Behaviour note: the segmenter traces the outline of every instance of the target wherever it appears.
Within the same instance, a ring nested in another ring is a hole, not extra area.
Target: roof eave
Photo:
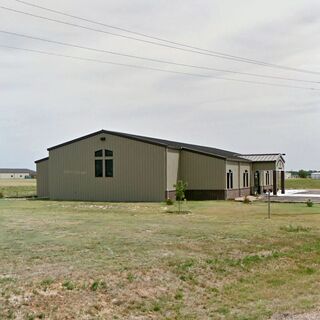
[[[49,157],[46,157],[35,161],[36,164],[41,162],[49,160]]]
[[[190,148],[182,147],[179,149],[189,151],[195,153],[204,155],[213,157],[226,160],[226,157],[225,157],[211,153],[206,152],[197,150]]]
[[[166,144],[158,143],[150,141],[146,139],[135,137],[133,137],[128,134],[111,131],[108,131],[103,129],[96,132],[68,141],[67,142],[56,145],[47,149],[49,151],[63,147],[67,145],[93,137],[100,134],[108,134],[116,136],[141,142],[164,147],[168,147],[168,145]]]
[[[228,157],[230,158],[225,158],[229,161],[244,162],[252,163],[254,161],[252,161],[248,159],[238,157],[236,158],[232,158]]]

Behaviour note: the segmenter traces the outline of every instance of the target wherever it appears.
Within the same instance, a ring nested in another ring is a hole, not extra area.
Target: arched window
[[[249,175],[248,170],[244,170],[246,171],[243,173],[243,187],[248,187],[249,185]]]
[[[229,170],[227,173],[227,189],[233,189],[233,174],[232,170]]]
[[[102,176],[109,177],[113,177],[113,151],[111,150],[106,150],[108,149],[102,150],[103,149],[95,151],[95,177],[104,177]]]

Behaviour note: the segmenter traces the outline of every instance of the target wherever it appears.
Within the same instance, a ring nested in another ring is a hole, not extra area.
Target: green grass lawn
[[[286,188],[289,189],[320,189],[320,180],[310,179],[304,179],[298,178],[300,179],[287,179],[286,182]]]
[[[0,179],[0,193],[2,193],[4,197],[26,197],[35,196],[36,194],[36,179]]]
[[[320,307],[320,205],[309,208],[304,204],[272,204],[272,220],[266,219],[267,208],[265,203],[246,204],[227,201],[188,202],[187,208],[191,214],[168,214],[166,204],[135,203],[130,204],[39,201],[1,199],[0,207],[0,319],[224,319],[241,320],[268,319],[273,315],[303,313]]]

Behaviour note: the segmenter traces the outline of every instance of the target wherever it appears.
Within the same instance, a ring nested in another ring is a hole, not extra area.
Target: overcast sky
[[[129,68],[91,62],[77,61],[8,49],[0,48],[0,167],[25,167],[34,168],[34,160],[47,156],[47,147],[102,129],[138,134],[211,146],[242,153],[260,153],[279,152],[286,153],[287,169],[320,169],[320,91],[275,87]],[[280,65],[320,72],[320,0],[314,0],[241,0],[226,0],[222,1],[204,0],[155,1],[145,0],[110,0],[106,1],[90,0],[28,0],[33,3],[116,26],[203,48]],[[161,47],[25,16],[0,9],[0,29],[95,48],[195,65],[313,81],[320,81],[320,75],[296,72],[242,63]],[[0,33],[0,44],[90,58],[172,70],[255,81],[320,88],[318,84],[267,79],[173,66],[121,57],[11,36]],[[104,27],[75,20],[24,5],[13,0],[0,0],[0,5],[100,29]],[[119,31],[103,28],[107,31],[125,34]]]

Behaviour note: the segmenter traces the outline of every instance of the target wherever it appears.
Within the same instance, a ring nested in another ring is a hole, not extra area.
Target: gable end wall
[[[102,133],[49,151],[50,164],[49,177],[50,199],[57,200],[77,200],[100,201],[163,201],[165,197],[166,185],[165,186],[166,174],[166,156],[164,147],[133,140],[109,134]],[[113,151],[114,173],[114,178],[109,178],[103,177],[99,178],[95,177],[95,159],[94,152],[101,149],[109,149]],[[105,137],[105,141],[101,141],[101,137]]]

